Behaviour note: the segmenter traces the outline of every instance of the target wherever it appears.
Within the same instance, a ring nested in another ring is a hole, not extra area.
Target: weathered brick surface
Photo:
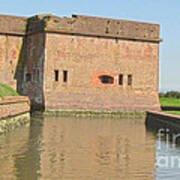
[[[17,84],[16,77],[17,67],[20,62],[19,63],[20,59],[21,50],[23,43],[23,37],[17,36],[12,36],[0,35],[0,83],[6,84],[16,89]]]
[[[26,42],[26,60],[22,72],[25,76],[18,80],[21,83],[17,86],[21,87],[20,93],[29,96],[29,97],[33,106],[43,106],[44,102],[44,72],[45,52],[45,33],[36,33],[38,34],[33,34],[28,36]],[[27,73],[32,75],[31,76],[31,80],[27,81],[26,77]]]
[[[24,35],[26,30],[26,26],[27,18],[23,17],[14,16],[6,15],[0,15],[0,33],[10,34],[19,35]]]
[[[5,97],[7,98],[0,99],[0,119],[3,118],[5,118],[15,116],[20,114],[25,113],[30,111],[30,103],[29,98],[25,97]]]
[[[66,35],[52,34],[47,34],[46,49],[45,78],[45,106],[48,108],[61,109],[65,108],[92,109],[130,110],[160,110],[158,94],[158,72],[159,50],[159,44],[146,42],[120,40],[101,38],[86,37]],[[105,72],[115,74],[123,74],[124,78],[124,82],[123,85],[106,87],[102,86],[100,87],[93,84],[93,77],[94,73],[98,73],[100,72]],[[132,86],[127,86],[127,78],[128,74],[132,74],[133,78]],[[54,70],[59,70],[60,76],[59,82],[55,82],[54,77]],[[63,82],[63,70],[68,70],[68,83]]]
[[[86,16],[73,15],[71,19],[66,17],[62,18],[48,14],[50,15],[40,15],[29,18],[29,22],[28,31],[29,33],[42,31],[44,30],[48,32],[54,32],[61,33],[85,35],[109,37],[118,38],[143,40],[154,41],[159,41],[159,25],[155,24],[135,22],[135,21],[120,20],[107,18],[103,18]]]
[[[98,18],[83,16],[74,16],[71,18],[62,18],[50,15],[39,15],[28,19],[5,16],[0,16],[0,23],[6,22],[4,28],[0,27],[0,63],[0,83],[5,83],[17,89],[20,94],[29,96],[32,104],[43,107],[57,109],[98,109],[121,110],[160,110],[158,94],[159,44],[160,40],[159,35],[159,25],[153,24],[103,18]],[[114,76],[114,84],[107,85],[103,85],[98,82],[95,76],[105,73]],[[68,71],[68,78],[67,82],[63,82],[63,70]],[[118,85],[118,75],[123,73],[123,85]],[[55,70],[59,70],[59,81],[55,83]],[[128,87],[128,74],[132,75],[132,85]],[[12,23],[13,18],[17,28]],[[23,31],[26,31],[26,36],[23,36]],[[6,35],[6,31],[11,34]],[[6,24],[9,20],[9,26]]]

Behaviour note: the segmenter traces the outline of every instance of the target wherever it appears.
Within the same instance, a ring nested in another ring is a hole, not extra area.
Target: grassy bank
[[[160,98],[161,107],[162,106],[175,106],[180,107],[180,99],[174,98]]]
[[[162,111],[167,113],[170,114],[180,115],[180,111]]]
[[[6,85],[2,84],[0,84],[0,98],[7,96],[18,96],[18,93],[12,88]]]
[[[180,99],[174,98],[160,98],[161,107],[162,106],[171,106],[180,107]],[[163,111],[170,114],[180,115],[180,111]]]

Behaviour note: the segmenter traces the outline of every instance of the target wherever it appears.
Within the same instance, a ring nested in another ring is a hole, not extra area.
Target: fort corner
[[[70,18],[63,18],[51,15],[39,15],[29,18],[0,15],[0,83],[5,83],[17,89],[20,94],[30,96],[32,107],[39,107],[46,110],[71,109],[126,111],[133,111],[160,110],[158,93],[159,75],[159,45],[160,41],[158,24],[154,24],[112,19],[74,15]]]

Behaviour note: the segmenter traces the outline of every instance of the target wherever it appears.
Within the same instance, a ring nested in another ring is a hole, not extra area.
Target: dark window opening
[[[113,84],[114,82],[114,78],[110,76],[106,75],[102,75],[104,76],[100,76],[99,78],[103,84]]]
[[[53,71],[55,72],[55,81],[59,81],[59,71],[57,70]]]
[[[131,86],[132,84],[132,75],[128,75],[128,86]]]
[[[123,74],[120,74],[119,77],[119,85],[123,85]]]
[[[28,73],[26,75],[26,79],[27,83],[29,81],[31,81],[31,75],[32,74]]]
[[[67,82],[68,78],[68,71],[64,70],[63,73],[63,82]]]

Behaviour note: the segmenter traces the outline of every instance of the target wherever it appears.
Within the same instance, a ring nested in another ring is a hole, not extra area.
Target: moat
[[[138,180],[179,180],[180,175],[178,163],[170,163],[170,160],[166,165],[162,162],[157,165],[157,161],[164,157],[168,159],[177,158],[180,156],[180,148],[178,145],[172,146],[170,142],[159,140],[156,133],[149,131],[141,120],[137,119],[125,118],[121,119],[105,117],[78,117],[44,117],[36,115],[32,117],[31,124],[18,128],[14,131],[0,137],[0,180],[58,180],[62,179],[67,180]]]

